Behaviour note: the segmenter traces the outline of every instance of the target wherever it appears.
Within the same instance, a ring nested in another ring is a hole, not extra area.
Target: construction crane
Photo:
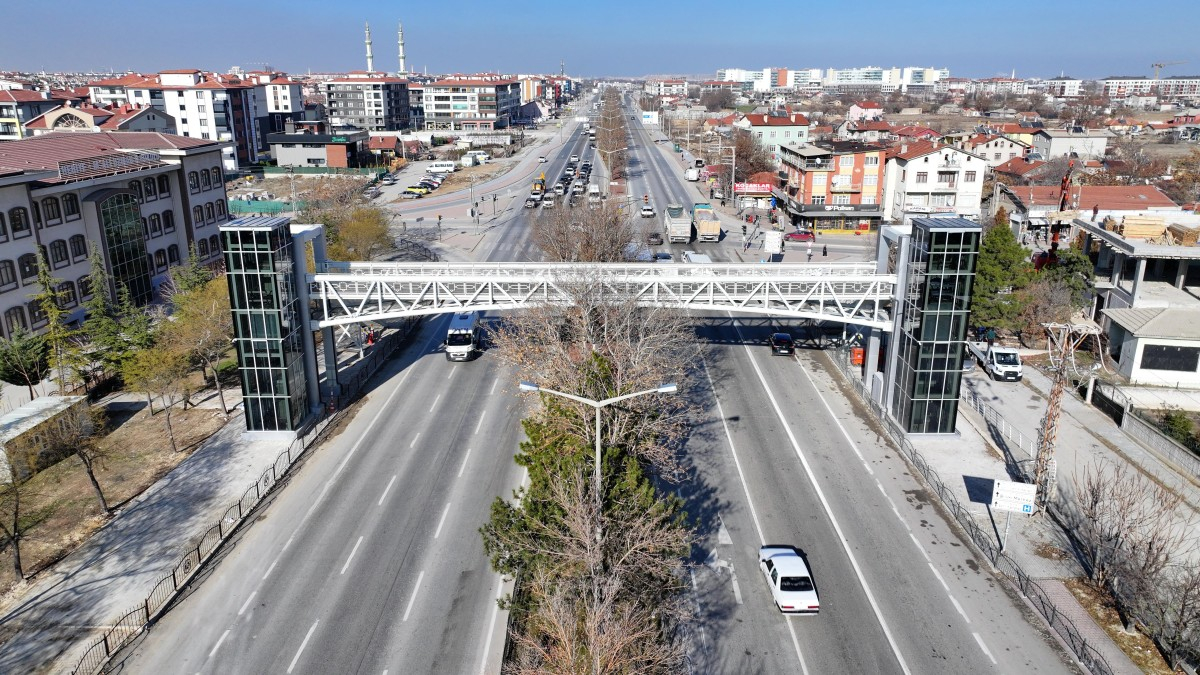
[[[1051,367],[1054,371],[1052,386],[1046,412],[1043,418],[1039,433],[1037,454],[1035,458],[1034,483],[1037,487],[1036,502],[1040,512],[1044,512],[1054,495],[1056,487],[1056,466],[1054,454],[1063,393],[1067,382],[1068,361],[1074,367],[1074,353],[1089,336],[1099,335],[1099,328],[1093,325],[1078,324],[1043,323],[1047,336]]]
[[[1151,66],[1154,70],[1154,80],[1160,80],[1160,73],[1161,69],[1168,66],[1185,64],[1188,61],[1170,61],[1168,62],[1160,62],[1151,64]]]

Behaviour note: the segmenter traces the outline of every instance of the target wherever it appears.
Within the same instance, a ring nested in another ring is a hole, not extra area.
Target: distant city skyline
[[[291,73],[365,70],[364,22],[371,24],[376,71],[398,70],[397,24],[403,21],[408,69],[413,72],[553,73],[564,60],[567,74],[576,77],[632,77],[671,73],[710,77],[720,68],[847,68],[867,66],[948,68],[954,77],[1008,76],[1049,78],[1063,74],[1083,79],[1130,75],[1153,75],[1152,62],[1186,62],[1163,68],[1162,77],[1200,74],[1200,41],[1194,40],[1194,28],[1200,20],[1200,3],[1183,3],[1172,8],[1172,21],[1164,22],[1156,12],[1129,12],[1129,5],[1111,0],[1062,2],[1017,9],[1019,18],[1005,18],[1003,10],[977,15],[945,0],[909,3],[898,17],[895,4],[868,0],[856,4],[849,20],[838,6],[808,6],[788,36],[778,30],[793,12],[782,10],[776,20],[768,9],[748,8],[737,21],[726,3],[696,0],[682,7],[673,3],[609,2],[598,12],[594,4],[526,3],[519,13],[490,4],[449,17],[438,5],[413,4],[384,9],[376,2],[345,0],[334,5],[306,0],[255,5],[213,0],[201,12],[183,8],[166,15],[160,2],[124,0],[116,6],[65,0],[57,3],[52,35],[40,30],[10,30],[0,62],[0,69],[27,71],[157,71],[184,67],[225,72],[233,65],[255,70],[264,64]],[[45,9],[41,3],[19,0],[9,16],[36,16]]]

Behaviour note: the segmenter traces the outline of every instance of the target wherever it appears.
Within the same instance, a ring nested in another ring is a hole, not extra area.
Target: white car
[[[781,546],[762,546],[759,555],[760,567],[766,579],[776,606],[782,613],[818,614],[820,605],[818,595],[805,561],[794,548]]]

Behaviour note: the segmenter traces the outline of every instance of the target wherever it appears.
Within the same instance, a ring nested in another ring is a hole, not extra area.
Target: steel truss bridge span
[[[890,312],[897,277],[876,272],[873,263],[769,263],[763,264],[611,263],[419,263],[322,262],[316,273],[308,275],[311,297],[320,304],[319,317],[313,320],[313,329],[403,317],[463,311],[516,310],[545,305],[569,305],[584,287],[608,295],[614,301],[635,300],[638,304],[694,310],[719,310],[747,314],[851,323],[891,331]]]

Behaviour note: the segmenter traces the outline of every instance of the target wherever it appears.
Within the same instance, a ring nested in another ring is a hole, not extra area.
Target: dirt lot
[[[177,410],[171,415],[180,452],[173,452],[167,439],[162,413],[150,417],[144,407],[139,410],[111,410],[109,414],[110,433],[100,442],[108,453],[96,474],[110,506],[118,507],[140,494],[187,457],[199,443],[220,429],[226,421],[219,411],[209,408]],[[26,486],[21,505],[27,529],[22,542],[21,551],[25,575],[31,575],[65,556],[108,520],[102,513],[92,487],[78,458],[70,457],[36,475]],[[8,592],[16,582],[12,567],[12,550],[6,547],[0,553],[0,592]]]

